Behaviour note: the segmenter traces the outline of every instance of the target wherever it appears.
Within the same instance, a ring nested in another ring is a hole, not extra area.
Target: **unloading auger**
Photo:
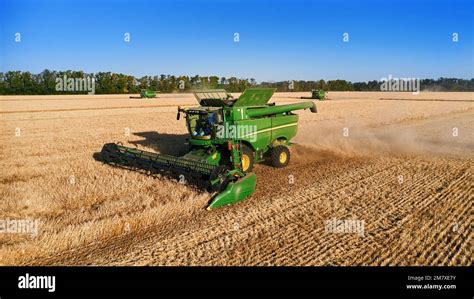
[[[100,154],[102,161],[116,166],[153,173],[171,174],[190,183],[204,188],[214,193],[207,210],[241,201],[253,193],[256,185],[256,175],[252,172],[254,164],[269,158],[274,167],[284,167],[289,164],[291,140],[297,133],[298,115],[293,113],[294,110],[309,109],[315,114],[317,108],[313,102],[307,102],[283,105],[267,104],[275,90],[270,88],[254,88],[245,90],[238,99],[234,99],[223,90],[209,90],[197,91],[193,93],[201,106],[190,108],[178,108],[177,118],[179,121],[181,113],[185,114],[187,128],[190,135],[188,140],[190,148],[188,153],[180,157],[144,151],[114,143],[105,144]]]

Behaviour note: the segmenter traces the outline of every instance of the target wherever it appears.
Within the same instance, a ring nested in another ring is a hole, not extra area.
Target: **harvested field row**
[[[184,120],[175,121],[176,109],[173,104],[193,103],[193,99],[173,99],[173,95],[166,95],[157,107],[149,107],[118,97],[94,104],[100,110],[84,110],[2,114],[0,162],[3,170],[0,174],[0,219],[38,219],[41,224],[38,236],[0,234],[0,265],[84,265],[432,265],[472,265],[470,218],[472,213],[472,152],[474,104],[454,101],[464,99],[469,93],[431,95],[433,99],[447,99],[453,102],[397,101],[377,101],[381,97],[393,96],[379,93],[338,93],[333,101],[317,102],[319,113],[300,112],[300,126],[290,165],[282,169],[276,169],[265,164],[256,166],[257,190],[249,200],[208,213],[204,209],[211,195],[169,180],[114,168],[94,160],[93,156],[106,142],[117,141],[146,150],[178,155],[186,152]],[[338,233],[327,231],[326,222],[331,219],[364,221],[364,232]],[[43,104],[41,99],[23,103],[28,110],[35,110]],[[62,107],[82,108],[73,102],[68,103],[55,100]],[[278,101],[289,101],[287,94],[278,95]],[[125,104],[136,105],[133,109],[115,108]],[[396,98],[413,98],[401,92]],[[342,134],[344,128],[350,128],[348,137]],[[87,106],[88,99],[81,97],[82,105]],[[14,136],[17,128],[21,130],[21,136]],[[453,136],[453,127],[457,130],[459,136]],[[420,98],[430,98],[421,92]]]
[[[232,257],[232,264],[269,264],[337,265],[378,264],[382,261],[389,260],[386,255],[407,247],[400,239],[400,248],[386,245],[395,242],[404,229],[411,226],[408,215],[428,209],[437,196],[426,202],[424,194],[419,194],[419,200],[408,200],[428,183],[434,192],[445,181],[450,181],[457,174],[456,170],[466,173],[466,163],[460,163],[455,167],[451,166],[452,161],[447,161],[434,169],[436,174],[427,178],[423,176],[416,177],[420,168],[417,159],[403,164],[402,169],[413,174],[413,183],[410,179],[399,185],[397,178],[400,169],[396,160],[388,168],[386,162],[382,162],[361,168],[370,173],[375,172],[371,176],[360,172],[359,180],[340,189],[326,194],[321,191],[330,181],[320,180],[322,188],[306,188],[301,194],[290,197],[275,198],[282,189],[263,197],[262,201],[271,199],[271,209],[261,209],[250,215],[244,211],[238,214],[233,213],[220,215],[217,222],[212,222],[202,219],[189,223],[182,230],[174,228],[173,238],[169,238],[170,232],[155,226],[151,231],[141,232],[143,239],[137,238],[137,232],[131,240],[125,235],[122,240],[114,240],[112,247],[100,247],[92,256],[102,256],[102,252],[114,252],[116,256],[121,256],[119,264],[123,264],[123,253],[131,260],[125,259],[125,264],[132,261],[138,264],[170,264],[194,264],[192,260],[199,260],[201,264],[221,264]],[[324,232],[324,221],[333,217],[340,219],[364,219],[366,225],[366,234],[364,238],[354,235],[343,235]],[[381,198],[382,194],[367,196],[367,191],[382,187],[386,190],[394,189],[403,193],[394,204],[387,200],[394,197]],[[73,258],[78,263],[100,263],[105,261],[98,260],[80,259],[78,252],[74,250],[71,257],[62,254],[61,264]],[[419,262],[403,255],[397,254],[398,260],[388,264],[408,264]],[[157,241],[156,246],[149,252],[141,248],[140,243],[146,243],[150,239]],[[357,177],[357,172],[346,172],[343,176],[334,178],[340,180]],[[350,194],[350,190],[359,190],[364,186],[362,194]],[[386,186],[387,178],[392,178],[391,189]],[[388,210],[383,215],[376,214],[381,210]],[[384,247],[393,250],[384,253]],[[343,200],[346,196],[350,196],[350,201]],[[383,167],[378,173],[375,167]],[[312,253],[319,252],[316,259]],[[360,248],[369,248],[368,253]],[[47,263],[58,263],[54,259]],[[376,218],[366,218],[375,214]],[[369,254],[379,252],[376,256]],[[462,236],[459,241],[465,241]]]

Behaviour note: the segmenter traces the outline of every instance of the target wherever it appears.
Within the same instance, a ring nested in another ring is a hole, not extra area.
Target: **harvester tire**
[[[242,165],[242,169],[244,173],[248,173],[252,171],[253,170],[254,162],[254,152],[248,146],[244,145],[242,145],[242,156],[241,161]]]
[[[283,145],[279,145],[271,149],[270,158],[271,156],[271,162],[273,166],[277,168],[281,168],[287,166],[290,160],[290,153],[289,148]]]

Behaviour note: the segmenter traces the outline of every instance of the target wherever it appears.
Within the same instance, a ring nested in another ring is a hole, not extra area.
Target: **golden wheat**
[[[292,149],[292,161],[286,169],[274,169],[266,165],[257,165],[257,189],[254,195],[242,203],[210,212],[204,211],[210,195],[169,180],[114,168],[96,161],[93,156],[107,142],[118,141],[147,150],[178,153],[185,153],[184,139],[186,132],[183,120],[175,121],[176,105],[196,105],[191,95],[160,95],[160,99],[136,100],[123,96],[0,96],[1,128],[0,219],[39,219],[39,235],[0,233],[0,265],[92,264],[97,265],[451,265],[472,265],[470,218],[472,211],[472,150],[474,110],[473,93],[422,93],[417,96],[406,93],[329,92],[329,101],[317,102],[319,114],[300,112],[300,129],[295,141],[300,144]],[[365,224],[364,236],[325,232],[325,220],[334,219],[362,219]],[[276,103],[296,102],[303,93],[281,93],[274,96]],[[393,97],[400,99],[443,99],[448,101],[378,100]]]

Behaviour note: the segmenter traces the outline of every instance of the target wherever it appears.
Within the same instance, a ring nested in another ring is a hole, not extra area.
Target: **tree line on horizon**
[[[225,89],[229,92],[241,92],[247,88],[254,87],[268,87],[275,88],[280,92],[295,92],[310,91],[314,89],[323,89],[327,91],[380,91],[381,81],[374,80],[366,82],[352,82],[344,80],[319,80],[315,81],[293,80],[274,82],[263,82],[257,83],[255,79],[251,78],[240,79],[236,77],[200,76],[176,76],[172,75],[144,76],[140,78],[120,73],[107,72],[87,73],[80,71],[55,71],[45,70],[37,75],[29,72],[15,71],[9,71],[5,73],[0,73],[0,95],[43,95],[66,94],[84,94],[86,91],[64,91],[57,88],[58,78],[81,79],[88,77],[95,79],[95,94],[137,94],[142,89],[156,90],[163,93],[182,92],[188,92],[201,89]],[[424,79],[420,80],[421,91],[474,91],[474,79],[440,78],[436,79]]]

